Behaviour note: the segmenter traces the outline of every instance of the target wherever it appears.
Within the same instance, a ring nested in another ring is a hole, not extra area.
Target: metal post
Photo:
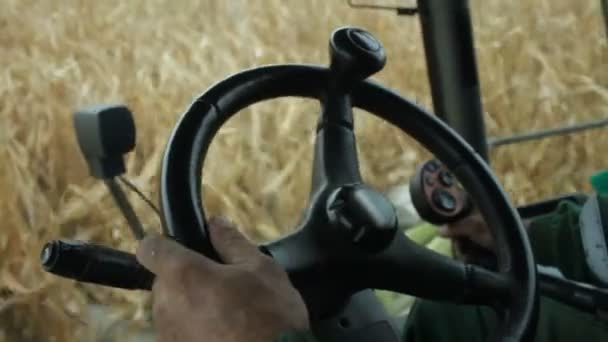
[[[608,38],[608,0],[601,0],[602,9],[603,17],[605,25],[606,34],[607,40]]]
[[[426,56],[429,79],[431,87],[434,110],[436,114],[463,137],[479,154],[484,159],[489,162],[485,128],[481,100],[481,96],[474,47],[474,42],[468,0],[418,0],[418,5]]]

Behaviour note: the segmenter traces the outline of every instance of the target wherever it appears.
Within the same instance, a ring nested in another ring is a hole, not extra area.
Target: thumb
[[[449,226],[445,225],[442,225],[437,227],[437,231],[440,236],[446,238],[451,238],[452,236]]]
[[[260,258],[262,254],[255,245],[248,240],[234,225],[225,219],[220,217],[214,217],[209,220],[209,231],[212,244],[222,259],[227,264],[242,264],[249,263]]]

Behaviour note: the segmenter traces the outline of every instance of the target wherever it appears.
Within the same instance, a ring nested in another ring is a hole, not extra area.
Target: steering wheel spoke
[[[348,184],[354,184],[361,183],[361,178],[357,153],[356,139],[353,130],[353,120],[350,96],[346,94],[339,94],[329,93],[327,97],[322,103],[323,108],[317,129],[314,152],[312,194],[326,187],[333,187]]]
[[[343,293],[353,293],[370,288],[386,290],[438,301],[447,301],[464,304],[496,306],[510,300],[514,284],[510,275],[489,270],[475,265],[463,263],[416,244],[403,235],[399,235],[388,249],[371,257],[367,254],[353,249],[336,249],[331,252],[320,248],[310,230],[300,228],[295,233],[265,245],[262,248],[270,255],[287,271],[296,286],[300,288],[308,286],[309,280],[316,276],[320,279],[313,285],[316,289],[321,281]]]
[[[499,302],[503,303],[507,301],[511,298],[515,284],[514,280],[509,274],[496,272],[473,264],[466,264],[467,282],[469,287],[467,297],[465,302],[469,304],[486,304],[493,305]]]
[[[371,258],[367,257],[348,259],[341,259],[343,264],[340,268],[346,270],[346,274],[342,276],[352,280],[358,288],[377,288],[402,293],[433,300],[448,301],[466,304],[484,304],[491,305],[496,302],[508,299],[512,282],[508,275],[492,271],[473,265],[463,263],[416,244],[403,235],[398,235],[389,249]]]

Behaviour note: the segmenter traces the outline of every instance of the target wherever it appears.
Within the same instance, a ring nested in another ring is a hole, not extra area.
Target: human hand
[[[232,225],[221,219],[212,219],[209,223],[209,231],[212,243],[225,264],[220,264],[165,237],[147,237],[141,243],[137,251],[138,261],[156,275],[152,291],[154,300],[154,318],[158,341],[205,342],[221,341],[226,342],[268,342],[284,331],[309,329],[308,312],[300,294],[292,285],[286,273],[272,258],[264,254]]]
[[[480,247],[485,252],[489,252],[495,255],[496,249],[496,242],[492,231],[488,226],[478,210],[476,208],[471,214],[460,220],[446,225],[440,226],[438,230],[440,236],[452,239],[454,252],[456,258],[464,260],[470,260],[479,257],[479,250],[471,250],[471,241],[476,247]],[[524,228],[528,231],[530,223],[530,219],[523,219]]]
[[[466,248],[462,242],[467,240],[487,251],[494,253],[495,249],[495,240],[492,232],[479,212],[476,210],[469,215],[458,221],[445,225],[439,227],[438,231],[440,236],[452,239],[453,241],[453,247],[455,256],[459,259],[466,259],[474,256],[468,255],[471,251],[470,248]]]
[[[478,211],[474,211],[469,215],[458,221],[445,225],[440,226],[438,231],[441,237],[456,239],[459,238],[467,238],[479,246],[489,250],[493,250],[495,241],[490,229],[481,215]]]

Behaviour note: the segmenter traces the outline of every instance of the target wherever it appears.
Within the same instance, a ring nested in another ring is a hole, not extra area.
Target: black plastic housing
[[[63,277],[85,282],[126,289],[133,289],[150,290],[155,276],[149,271],[136,261],[136,257],[132,254],[100,245],[92,244],[76,240],[55,240],[46,244],[41,253],[41,262],[46,271]]]
[[[102,179],[108,179],[123,174],[125,170],[123,155],[133,150],[136,140],[136,131],[132,113],[125,105],[95,105],[78,110],[74,114],[74,124],[79,146],[88,164],[92,176]]]

